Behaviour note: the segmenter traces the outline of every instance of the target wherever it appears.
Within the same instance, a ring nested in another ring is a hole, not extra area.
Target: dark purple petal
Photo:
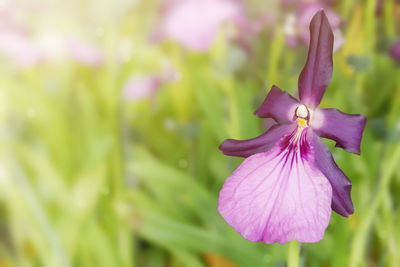
[[[255,112],[255,115],[262,118],[272,118],[278,122],[289,122],[293,121],[294,113],[296,108],[299,104],[297,100],[286,92],[281,91],[277,86],[273,86],[262,104]]]
[[[299,94],[301,102],[309,107],[314,108],[318,106],[331,79],[333,66],[332,58],[333,44],[334,39],[332,30],[325,14],[323,10],[320,10],[313,18],[310,25],[310,32],[311,34],[307,61],[299,77],[298,85],[299,87]]]
[[[241,157],[248,157],[254,154],[267,151],[271,149],[277,142],[281,138],[286,135],[290,133],[298,126],[294,123],[292,124],[287,124],[279,125],[277,124],[271,127],[268,131],[261,135],[255,138],[247,140],[241,140],[227,139],[221,144],[219,148],[225,155]]]
[[[354,210],[351,198],[351,189],[352,185],[351,182],[343,172],[336,164],[328,148],[320,138],[320,137],[311,131],[310,132],[311,144],[314,149],[315,163],[317,167],[326,177],[329,181],[332,187],[332,209],[339,214],[345,217],[347,217],[354,212]]]
[[[360,154],[360,144],[364,128],[366,123],[366,119],[364,116],[357,114],[347,114],[340,111],[336,109],[331,108],[329,109],[317,109],[314,114],[313,120],[311,124],[313,129],[315,133],[322,137],[328,138],[336,141],[336,147],[340,147],[351,153]]]

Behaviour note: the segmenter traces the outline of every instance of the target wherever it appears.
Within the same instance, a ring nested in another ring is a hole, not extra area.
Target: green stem
[[[288,243],[290,244],[289,245],[287,259],[287,266],[290,267],[299,267],[300,253],[299,242],[297,241],[292,241]]]

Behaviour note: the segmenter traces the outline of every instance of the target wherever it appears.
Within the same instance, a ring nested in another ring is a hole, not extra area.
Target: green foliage
[[[242,160],[224,156],[217,148],[225,138],[246,139],[263,133],[263,121],[252,115],[273,84],[291,93],[296,92],[298,75],[305,61],[305,47],[290,49],[285,43],[281,21],[258,34],[246,53],[235,42],[226,42],[223,31],[209,52],[203,53],[189,52],[170,40],[156,45],[149,43],[148,37],[157,17],[157,1],[139,1],[135,4],[115,8],[108,17],[100,20],[107,34],[97,42],[105,49],[105,63],[98,67],[86,67],[72,61],[52,62],[20,69],[6,58],[0,60],[0,266],[268,266],[284,266],[289,245],[265,245],[246,241],[224,222],[217,210],[218,193],[224,181]],[[353,155],[333,147],[333,142],[328,142],[337,163],[353,182],[352,196],[356,212],[347,219],[334,213],[323,240],[314,244],[301,244],[300,266],[400,266],[400,167],[400,68],[388,55],[388,45],[400,34],[397,3],[385,0],[382,17],[375,14],[375,1],[358,1],[346,0],[337,2],[335,8],[344,18],[344,46],[334,54],[335,67],[332,82],[322,103],[322,107],[336,107],[347,113],[361,113],[367,115],[368,121],[362,144],[362,156]],[[121,90],[129,77],[163,72],[165,62],[179,77],[164,83],[151,100],[130,101],[123,98]],[[126,40],[130,49],[130,56],[121,62],[115,44]],[[249,13],[266,4],[261,1],[251,1]]]

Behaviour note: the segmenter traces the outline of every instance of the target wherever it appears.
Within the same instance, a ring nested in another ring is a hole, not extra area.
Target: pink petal
[[[138,77],[133,77],[129,79],[123,89],[123,96],[125,100],[137,101],[145,99],[151,99],[157,91],[161,85],[162,79],[157,75],[148,75],[150,76]]]
[[[262,118],[273,118],[277,122],[292,122],[294,114],[295,114],[295,110],[299,104],[297,100],[291,96],[286,92],[281,91],[277,86],[273,86],[262,104],[255,112],[255,115]]]
[[[316,242],[322,239],[330,218],[331,212],[332,190],[329,182],[325,177],[314,165],[314,159],[313,150],[306,139],[306,129],[297,145],[289,141],[290,136],[286,136],[269,152],[256,154],[246,159],[225,183],[219,195],[218,209],[223,218],[238,232],[247,240],[255,242],[261,241],[267,244],[277,242],[282,244],[292,240],[297,240],[301,242]]]

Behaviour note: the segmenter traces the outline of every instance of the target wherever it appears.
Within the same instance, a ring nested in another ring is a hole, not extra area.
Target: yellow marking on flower
[[[298,127],[304,128],[307,127],[307,121],[303,119],[300,119],[299,117],[298,122]]]

